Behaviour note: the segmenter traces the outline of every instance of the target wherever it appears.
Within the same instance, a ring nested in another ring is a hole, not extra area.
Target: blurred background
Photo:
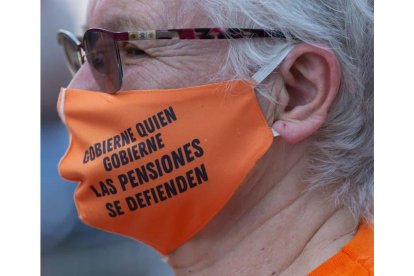
[[[166,276],[174,275],[172,271],[157,252],[139,242],[95,229],[83,224],[78,218],[73,200],[73,193],[77,184],[64,181],[58,176],[57,165],[60,158],[64,153],[68,144],[68,138],[65,126],[61,123],[56,111],[56,103],[60,88],[65,86],[70,82],[71,76],[66,66],[63,51],[57,43],[57,30],[61,28],[71,31],[77,35],[81,34],[82,27],[85,23],[87,0],[41,0],[41,7],[41,171],[41,262],[42,276],[87,276],[94,275],[107,276],[118,275],[127,276],[131,275]]]

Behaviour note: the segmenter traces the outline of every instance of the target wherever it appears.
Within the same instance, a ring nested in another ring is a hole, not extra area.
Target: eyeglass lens
[[[64,48],[67,64],[71,73],[74,75],[80,68],[82,64],[82,60],[80,52],[79,52],[77,44],[67,36],[63,34],[59,36],[59,41],[60,43]]]
[[[86,58],[89,64],[94,77],[101,90],[107,92],[112,93],[117,91],[121,88],[122,82],[122,67],[116,42],[112,38],[110,34],[97,30],[90,30],[85,33],[84,39],[84,43]]]

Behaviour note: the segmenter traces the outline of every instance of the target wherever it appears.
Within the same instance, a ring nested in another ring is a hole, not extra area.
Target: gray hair
[[[330,111],[326,122],[313,137],[309,152],[308,171],[305,178],[310,188],[324,190],[333,188],[332,199],[339,205],[349,208],[355,217],[372,221],[373,217],[373,0],[226,0],[205,0],[197,2],[217,26],[270,29],[282,31],[288,38],[287,40],[234,40],[230,44],[227,62],[233,69],[237,78],[248,78],[258,69],[282,55],[282,49],[296,44],[294,37],[303,42],[322,47],[328,47],[334,51],[341,65],[342,75],[339,93]],[[259,88],[262,94],[265,88]]]

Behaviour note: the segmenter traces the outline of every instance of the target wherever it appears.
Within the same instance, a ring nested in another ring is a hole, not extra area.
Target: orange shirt
[[[361,224],[354,238],[335,255],[329,259],[310,273],[309,276],[327,276],[325,275],[333,276],[337,275],[346,276],[374,275],[374,226],[369,224]]]

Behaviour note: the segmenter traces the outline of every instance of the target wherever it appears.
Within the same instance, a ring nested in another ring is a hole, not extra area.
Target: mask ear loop
[[[281,50],[281,52],[276,59],[272,59],[274,60],[259,69],[251,78],[251,82],[252,82],[254,87],[255,87],[261,83],[278,67],[294,47],[294,45],[290,45]],[[276,130],[272,128],[272,132],[274,137],[276,137],[280,135]]]

